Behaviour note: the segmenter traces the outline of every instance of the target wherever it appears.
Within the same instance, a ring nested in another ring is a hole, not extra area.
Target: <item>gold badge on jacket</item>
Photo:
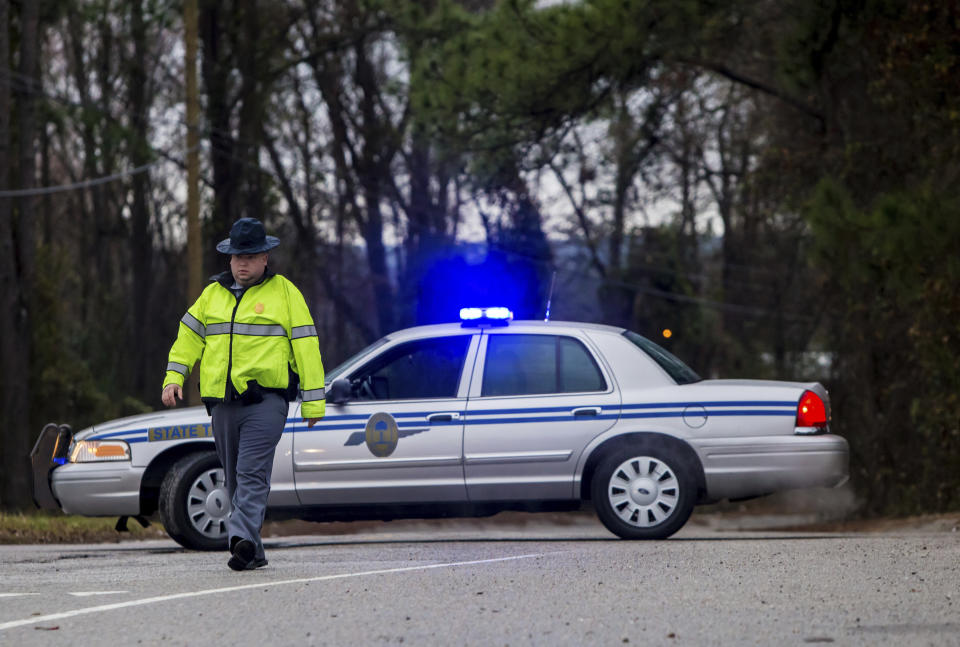
[[[265,307],[263,303],[262,303],[257,302],[254,308],[254,309],[257,314],[262,314],[264,311]]]

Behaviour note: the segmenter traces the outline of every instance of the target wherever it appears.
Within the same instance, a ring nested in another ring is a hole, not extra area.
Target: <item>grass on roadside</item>
[[[94,518],[38,511],[22,512],[0,512],[0,544],[27,544],[117,542],[125,540],[165,538],[166,534],[158,523],[154,522],[147,528],[142,528],[138,522],[132,519],[128,520],[129,532],[117,532],[115,528],[117,517]]]

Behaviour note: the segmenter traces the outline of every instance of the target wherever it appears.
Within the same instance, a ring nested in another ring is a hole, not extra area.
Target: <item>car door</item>
[[[477,369],[483,376],[472,383],[464,436],[464,470],[469,500],[574,499],[573,482],[577,460],[590,440],[613,425],[619,416],[620,397],[606,368],[597,360],[586,339],[573,334],[534,334],[501,332],[483,335]]]
[[[462,466],[462,436],[469,371],[480,336],[464,332],[443,336],[392,342],[348,375],[354,394],[346,404],[327,403],[327,416],[312,429],[300,426],[294,435],[293,462],[298,497],[303,505],[416,503],[466,500]]]

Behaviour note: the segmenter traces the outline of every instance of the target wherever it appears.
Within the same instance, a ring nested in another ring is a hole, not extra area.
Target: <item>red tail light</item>
[[[826,410],[823,400],[814,392],[807,390],[802,395],[798,404],[796,423],[796,427],[815,428],[824,428],[828,425]]]

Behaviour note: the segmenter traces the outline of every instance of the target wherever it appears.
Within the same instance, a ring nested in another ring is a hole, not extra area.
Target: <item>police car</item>
[[[589,499],[601,522],[614,534],[625,539],[663,539],[680,530],[697,504],[761,496],[785,489],[840,485],[848,479],[848,444],[830,431],[829,395],[820,383],[703,379],[676,357],[635,332],[609,326],[555,321],[514,321],[506,308],[461,310],[462,322],[400,330],[377,341],[327,374],[327,416],[311,429],[299,414],[299,402],[292,402],[284,434],[277,449],[268,505],[272,517],[325,521],[491,515],[504,510],[573,510]],[[157,512],[168,535],[188,549],[224,549],[229,503],[205,408],[194,407],[131,417],[93,426],[74,434],[64,425],[47,425],[32,452],[36,503],[71,514],[144,518]]]

